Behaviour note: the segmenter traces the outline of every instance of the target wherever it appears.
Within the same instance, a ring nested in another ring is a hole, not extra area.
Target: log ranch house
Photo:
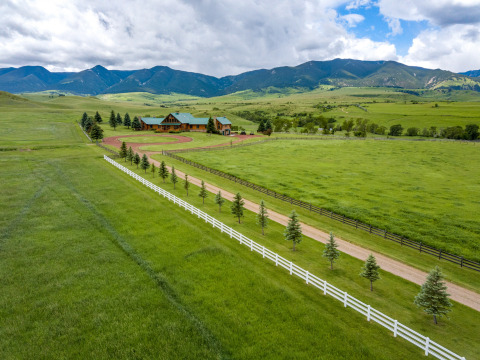
[[[180,113],[171,113],[164,118],[159,118],[145,117],[140,119],[142,130],[148,130],[152,129],[160,132],[179,131],[206,132],[208,122],[209,118],[196,118],[189,113]],[[230,135],[231,131],[231,122],[225,117],[213,117],[215,128],[223,135]]]

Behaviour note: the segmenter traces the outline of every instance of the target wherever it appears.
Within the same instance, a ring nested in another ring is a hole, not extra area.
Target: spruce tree
[[[95,122],[98,123],[102,123],[103,120],[98,111],[97,111],[94,117]]]
[[[109,125],[114,128],[115,131],[116,129],[117,124],[116,117],[113,110],[112,109],[109,120]]]
[[[86,112],[84,112],[81,120],[81,125],[82,129],[85,129],[85,124],[88,118],[88,116]]]
[[[375,257],[371,254],[370,254],[367,259],[363,267],[362,266],[362,271],[359,275],[366,278],[371,281],[370,282],[370,290],[373,291],[373,282],[379,279],[380,279],[379,273],[378,271],[380,267],[380,266],[377,265]]]
[[[120,157],[125,159],[125,163],[127,160],[127,156],[128,152],[127,150],[126,143],[124,142],[122,142],[122,146],[121,144],[119,155]]]
[[[263,200],[261,200],[259,211],[257,214],[257,224],[259,224],[262,228],[262,235],[264,235],[264,227],[265,229],[268,225],[268,213]]]
[[[263,119],[260,122],[259,126],[258,127],[257,132],[263,133],[265,130],[265,123]]]
[[[265,130],[263,131],[273,130],[272,125],[270,119],[267,119],[265,122]]]
[[[97,142],[102,139],[103,139],[103,130],[98,124],[94,124],[91,128],[90,135],[91,139],[95,140]]]
[[[152,163],[151,166],[151,170],[153,178],[155,177],[155,174],[157,169],[154,163]]]
[[[124,121],[123,125],[127,127],[128,128],[130,128],[131,124],[131,120],[129,115],[127,112],[124,117]]]
[[[123,123],[123,121],[121,116],[118,112],[116,116],[116,121],[117,125],[122,125]]]
[[[131,125],[134,130],[140,130],[141,128],[141,124],[137,116],[135,116],[133,120],[132,125]]]
[[[284,232],[285,240],[290,241],[292,241],[293,245],[293,251],[295,251],[295,248],[296,244],[300,243],[302,239],[302,233],[300,224],[298,219],[298,215],[296,213],[293,209],[289,217],[290,219]]]
[[[425,283],[421,287],[420,293],[415,297],[414,302],[418,307],[423,307],[426,314],[433,315],[435,325],[437,323],[437,316],[446,316],[447,313],[451,311],[452,303],[448,300],[450,295],[446,292],[447,288],[443,280],[443,276],[439,267],[437,265],[428,275]]]
[[[138,153],[135,153],[133,161],[137,166],[137,170],[138,168],[138,167],[141,161],[141,159]]]
[[[241,196],[238,192],[234,197],[234,199],[231,205],[231,212],[234,216],[238,217],[238,222],[241,223],[241,217],[243,217],[244,205],[244,201]]]
[[[176,175],[174,166],[173,165],[171,169],[171,173],[170,177],[171,181],[174,185],[174,190],[176,185],[176,184],[178,181],[178,176]]]
[[[188,198],[188,193],[190,185],[190,183],[188,179],[188,175],[186,173],[185,175],[185,180],[184,187],[186,191],[187,196]]]
[[[130,146],[127,152],[127,155],[126,160],[130,161],[131,163],[131,165],[133,165],[134,153],[131,146]]]
[[[225,201],[221,194],[221,191],[219,191],[216,195],[214,200],[217,205],[219,206],[219,212],[221,212],[221,208]]]
[[[333,270],[333,264],[335,261],[340,255],[340,251],[337,250],[338,246],[338,245],[335,240],[334,236],[332,232],[330,232],[330,236],[329,241],[325,244],[325,248],[322,256],[326,258],[330,261],[331,265],[330,269]]]
[[[93,125],[93,121],[91,117],[88,117],[86,121],[85,120],[84,129],[87,133],[90,132]]]
[[[141,161],[140,167],[145,171],[145,175],[146,174],[146,170],[150,167],[150,164],[148,158],[146,154],[143,154]]]
[[[198,195],[201,197],[202,197],[203,203],[204,204],[205,199],[208,195],[204,181],[202,179],[201,184],[201,186],[200,191]]]
[[[210,117],[208,120],[207,126],[206,129],[207,133],[212,133],[210,134],[216,133],[216,129],[215,127],[214,120]]]
[[[159,168],[159,175],[162,179],[165,184],[165,179],[168,178],[169,174],[168,170],[164,161],[162,161]]]

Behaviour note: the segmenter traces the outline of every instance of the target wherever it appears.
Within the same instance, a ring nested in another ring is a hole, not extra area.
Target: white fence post
[[[429,344],[430,340],[428,336],[426,339],[425,350],[425,356],[428,356],[429,352]]]
[[[327,293],[327,282],[328,281],[324,280],[324,295],[328,294]]]
[[[265,248],[266,247],[262,246],[262,258],[265,258]]]
[[[306,271],[306,284],[310,283],[309,282],[309,273],[310,272]]]
[[[347,306],[348,295],[346,291],[344,294],[344,307],[348,307]]]
[[[275,256],[276,255],[275,261],[275,265],[278,266],[278,255],[276,252]]]
[[[372,306],[368,305],[367,310],[367,321],[370,321],[371,307]]]
[[[397,332],[398,322],[396,319],[394,322],[394,332],[393,330],[394,337],[397,337]]]
[[[290,275],[292,275],[293,268],[293,264],[290,260]]]
[[[250,240],[250,248],[252,252],[253,250],[253,242],[254,241]]]

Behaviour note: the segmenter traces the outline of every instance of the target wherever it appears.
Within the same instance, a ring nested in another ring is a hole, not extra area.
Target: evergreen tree
[[[257,132],[263,133],[265,130],[265,123],[263,119],[260,122],[259,126],[258,127]]]
[[[81,120],[81,125],[82,129],[85,129],[85,124],[88,118],[88,116],[86,112],[84,112]]]
[[[184,187],[186,191],[187,195],[188,198],[188,193],[190,185],[190,183],[188,179],[188,176],[189,175],[185,174],[185,180]]]
[[[370,282],[370,290],[373,291],[373,282],[379,279],[380,279],[379,273],[378,271],[380,267],[380,266],[377,265],[375,257],[371,254],[370,254],[367,259],[363,267],[362,266],[362,271],[359,275],[366,278],[371,281]]]
[[[150,167],[150,164],[148,158],[146,154],[143,154],[141,161],[140,167],[145,171],[145,175],[146,174],[146,170]]]
[[[138,167],[141,161],[141,159],[138,153],[135,153],[133,161],[137,166],[137,170],[138,168]]]
[[[131,124],[131,120],[129,115],[127,112],[124,117],[124,121],[123,125],[127,127],[128,128],[130,128]]]
[[[125,159],[125,163],[127,160],[127,156],[128,152],[127,149],[126,144],[127,143],[123,142],[122,143],[119,154],[120,157]]]
[[[333,270],[333,264],[335,261],[340,255],[340,251],[337,250],[338,246],[336,242],[332,232],[330,232],[330,236],[329,241],[325,244],[325,248],[322,256],[326,258],[330,261],[331,265],[331,270]]]
[[[130,146],[127,152],[126,160],[127,160],[131,162],[131,165],[133,165],[134,153],[131,146]]]
[[[263,200],[261,200],[259,211],[257,214],[257,224],[259,224],[262,228],[262,235],[264,235],[264,227],[265,229],[268,225],[268,213]]]
[[[85,120],[84,129],[86,132],[90,132],[93,125],[93,121],[91,117],[88,117],[86,121]]]
[[[221,208],[225,201],[221,194],[221,191],[219,191],[216,195],[214,200],[217,205],[219,206],[219,212],[221,212]]]
[[[98,123],[102,123],[103,120],[98,111],[97,111],[94,117],[95,122]]]
[[[443,280],[443,276],[439,267],[437,265],[428,275],[425,283],[421,287],[420,293],[415,297],[414,302],[418,307],[422,307],[426,313],[433,316],[435,325],[437,323],[437,316],[442,316],[451,311],[452,304],[449,300],[449,294],[446,292],[447,288]]]
[[[109,125],[114,128],[115,131],[116,129],[117,124],[116,117],[113,110],[112,109],[109,120]]]
[[[121,116],[118,112],[116,116],[116,121],[117,125],[122,125],[123,123],[123,121]]]
[[[171,169],[171,173],[170,177],[171,181],[174,185],[174,190],[177,182],[178,182],[178,178],[175,172],[175,169],[173,165]]]
[[[216,131],[214,120],[210,117],[208,120],[207,126],[206,130],[208,134],[209,133],[213,134],[217,132],[217,129]]]
[[[298,219],[298,215],[296,213],[293,209],[289,217],[290,219],[284,232],[285,240],[290,241],[292,241],[293,245],[293,251],[295,251],[295,245],[301,242],[302,238],[302,233],[300,224]]]
[[[134,130],[140,130],[141,128],[141,124],[137,116],[135,116],[133,120],[132,125],[131,125]]]
[[[198,195],[201,197],[202,197],[203,203],[204,204],[205,199],[208,195],[204,181],[202,179],[201,183],[201,187],[200,191]]]
[[[165,183],[165,179],[168,178],[169,174],[168,170],[164,161],[162,161],[159,168],[159,175],[163,180],[164,184]]]
[[[103,139],[103,130],[98,124],[94,124],[91,128],[90,135],[91,139],[97,141]]]
[[[273,131],[272,125],[270,119],[267,119],[265,122],[265,130],[263,131],[267,131],[269,130]]]
[[[238,217],[238,222],[241,223],[241,217],[243,217],[244,205],[244,201],[241,196],[238,192],[235,196],[233,201],[231,205],[231,212],[234,216]]]

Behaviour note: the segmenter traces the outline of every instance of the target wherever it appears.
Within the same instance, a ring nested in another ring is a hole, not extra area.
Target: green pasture
[[[245,148],[222,150],[221,155],[215,152],[184,153],[182,156],[296,198],[375,226],[478,261],[480,257],[479,244],[480,224],[477,216],[480,211],[480,186],[478,182],[478,168],[475,164],[480,163],[480,149],[477,145],[449,142],[360,141],[330,141],[300,141],[267,143]]]
[[[78,148],[6,153],[1,159],[0,171],[6,191],[2,192],[0,258],[2,292],[0,296],[0,353],[2,358],[129,358],[293,358],[358,359],[421,358],[423,351],[400,339],[394,339],[388,331],[366,321],[363,317],[289,275],[185,211],[164,199],[104,161],[97,147]],[[462,332],[457,332],[451,341],[442,340],[442,334],[456,324],[456,320],[445,321],[435,328],[429,318],[416,311],[417,321],[444,345],[467,356],[476,350],[475,346],[467,347],[472,319],[468,310],[458,305],[457,314],[465,319]],[[367,286],[361,282],[354,286],[369,296]],[[308,253],[308,240],[299,255]],[[379,285],[378,295],[389,290]]]
[[[412,301],[420,287],[389,274],[381,272],[382,279],[375,283],[375,292],[369,292],[368,281],[358,276],[359,270],[364,263],[343,253],[335,265],[333,271],[329,270],[330,263],[321,255],[325,245],[306,237],[297,247],[297,252],[291,252],[292,244],[284,240],[284,227],[270,220],[265,232],[265,236],[261,236],[261,228],[256,222],[256,214],[247,210],[241,224],[230,212],[230,202],[226,201],[220,212],[218,207],[214,202],[214,194],[209,193],[204,205],[202,199],[199,195],[200,188],[192,185],[189,189],[188,197],[183,186],[185,182],[181,178],[174,188],[169,178],[164,182],[155,174],[138,169],[123,160],[116,160],[133,171],[202,210],[252,239],[258,243],[265,246],[333,284],[388,315],[398,319],[406,325],[431,337],[443,340],[443,336],[447,336],[450,326],[457,328],[455,317],[467,327],[471,326],[474,333],[477,321],[464,322],[463,315],[469,313],[475,317],[476,312],[459,304],[455,304],[455,311],[459,311],[462,315],[452,313],[449,319],[441,323],[445,327],[441,329],[429,326],[431,319],[416,308]],[[270,207],[270,198],[265,198],[267,207]],[[468,341],[475,341],[475,335],[467,340]],[[248,247],[240,246],[248,252]],[[262,257],[254,253],[253,257]],[[402,289],[396,292],[391,289]],[[236,240],[228,240],[236,243]]]

